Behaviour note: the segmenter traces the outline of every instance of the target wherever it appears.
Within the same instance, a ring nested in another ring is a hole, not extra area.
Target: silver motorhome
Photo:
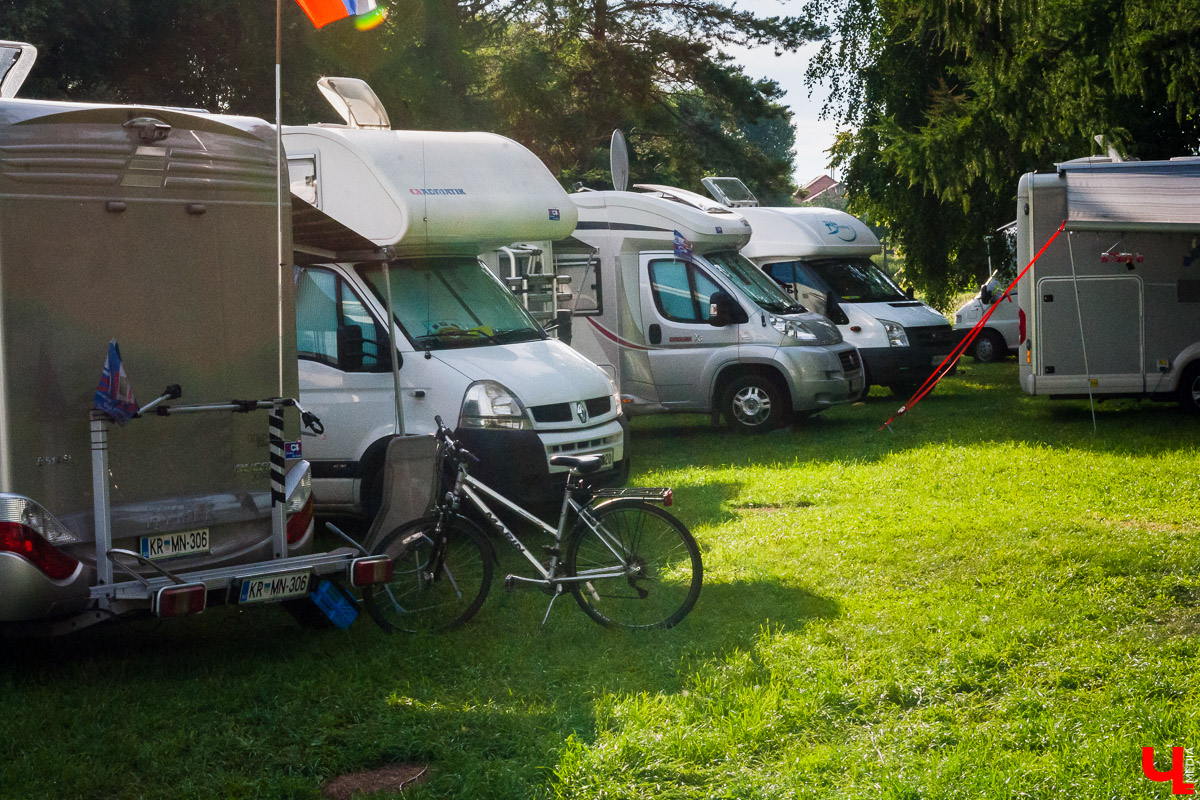
[[[1056,397],[1100,397],[1127,396],[1178,401],[1184,409],[1200,410],[1200,158],[1144,162],[1115,162],[1103,157],[1065,162],[1052,173],[1024,175],[1019,182],[1017,205],[1017,262],[1026,265],[1063,224],[1064,230],[1043,253],[1019,285],[1019,307],[1024,318],[1019,350],[1020,382],[1026,393]]]
[[[572,346],[604,368],[617,383],[626,414],[672,411],[722,414],[733,428],[746,432],[766,430],[857,397],[863,388],[863,370],[856,348],[844,342],[836,327],[822,316],[807,312],[737,251],[750,239],[750,227],[740,215],[720,206],[705,210],[651,194],[621,191],[573,193],[580,219],[572,239],[554,246],[555,272],[570,276],[574,294]]]
[[[162,617],[201,609],[210,598],[239,600],[239,590],[255,588],[250,601],[277,597],[262,590],[264,576],[289,577],[295,595],[310,576],[346,567],[346,560],[313,554],[309,464],[295,459],[285,477],[283,505],[272,502],[273,458],[269,438],[299,442],[298,416],[289,410],[281,431],[253,401],[298,396],[294,339],[279,336],[280,327],[292,330],[290,282],[285,282],[282,310],[278,302],[274,129],[258,119],[187,113],[171,109],[11,99],[7,86],[0,104],[0,477],[0,628],[63,632],[128,613],[155,611]],[[183,397],[119,428],[90,412],[112,339],[117,340],[128,377],[144,405],[171,384],[181,387]],[[10,54],[19,44],[0,43],[0,58]],[[193,406],[208,403],[226,407],[211,413]]]

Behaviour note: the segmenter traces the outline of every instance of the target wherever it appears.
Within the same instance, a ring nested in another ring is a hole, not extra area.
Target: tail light
[[[286,537],[288,544],[295,544],[301,541],[311,524],[314,516],[313,501],[311,495],[300,509],[287,518]]]
[[[0,521],[0,552],[11,552],[23,557],[52,579],[63,580],[73,575],[79,566],[79,562],[52,546],[30,526],[16,522]]]
[[[73,575],[80,563],[57,548],[79,542],[78,538],[40,505],[31,499],[14,495],[0,495],[0,552],[12,552],[28,560],[49,577],[56,580],[63,580]]]
[[[207,589],[203,583],[168,586],[161,589],[155,594],[152,604],[153,611],[158,617],[163,618],[199,613],[205,609],[206,605]]]
[[[287,476],[285,488],[287,500],[286,512],[288,516],[286,531],[287,544],[296,544],[302,540],[312,522],[314,513],[312,494],[311,468],[307,462],[301,462],[292,467]]]
[[[384,555],[377,555],[358,558],[351,562],[350,568],[351,586],[358,587],[388,582],[392,579],[394,566],[390,557]]]

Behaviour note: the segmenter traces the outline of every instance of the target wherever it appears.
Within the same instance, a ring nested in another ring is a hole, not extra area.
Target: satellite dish
[[[612,136],[610,148],[610,166],[613,188],[618,191],[625,191],[628,185],[629,175],[629,157],[625,139],[620,129],[614,129]]]

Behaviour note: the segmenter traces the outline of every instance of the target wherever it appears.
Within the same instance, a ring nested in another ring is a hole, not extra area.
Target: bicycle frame
[[[571,496],[572,482],[568,479],[557,528],[548,525],[544,521],[468,474],[464,465],[458,466],[458,478],[454,493],[456,497],[464,497],[530,562],[541,577],[535,578],[518,575],[507,575],[506,580],[519,581],[550,587],[560,591],[563,585],[574,582],[586,582],[594,578],[620,577],[629,574],[630,568],[622,546],[588,513],[588,505],[581,505]],[[572,510],[621,562],[621,567],[588,570],[573,576],[560,576],[557,571],[562,558],[561,547],[566,531],[566,525]],[[488,497],[531,523],[555,539],[555,547],[548,569],[506,524],[492,511],[481,495]]]

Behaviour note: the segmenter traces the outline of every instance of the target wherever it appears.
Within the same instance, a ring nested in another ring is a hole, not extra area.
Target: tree
[[[826,13],[836,32],[808,73],[808,81],[828,83],[833,93],[828,111],[854,131],[842,134],[834,148],[834,163],[842,167],[852,209],[887,225],[908,259],[907,278],[937,303],[987,270],[984,237],[1014,217],[1016,182],[1020,174],[1094,152],[1093,134],[1103,134],[1135,157],[1162,158],[1194,152],[1200,141],[1200,8],[1194,0],[1166,4],[1152,0],[1109,0],[1083,4],[1067,0],[1001,2],[978,0],[949,4],[924,0],[842,0],[809,10]]]

